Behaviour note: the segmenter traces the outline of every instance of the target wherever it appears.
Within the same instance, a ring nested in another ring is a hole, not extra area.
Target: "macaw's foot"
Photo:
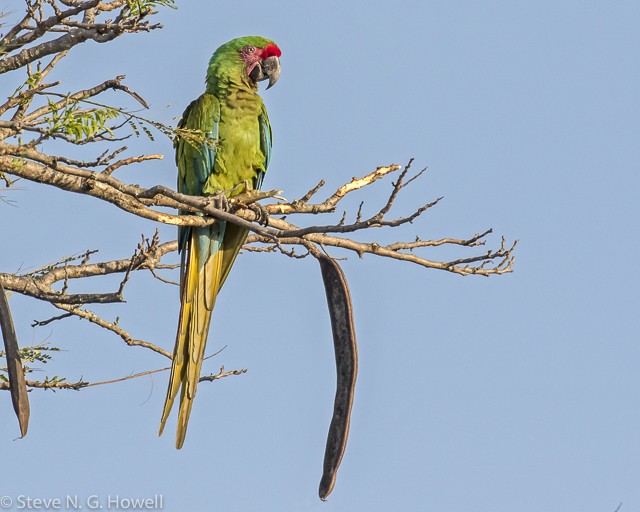
[[[229,201],[226,196],[224,190],[209,197],[210,201],[215,208],[221,210],[225,212],[229,211]]]
[[[260,200],[270,198],[275,198],[286,202],[288,200],[278,195],[283,192],[280,190],[263,191],[253,190],[249,190],[244,192],[230,197],[230,201],[233,203],[242,203],[245,205],[247,205]]]
[[[269,214],[267,208],[263,206],[256,202],[254,202],[247,205],[249,209],[255,213],[257,222],[265,226],[269,226],[268,225]]]

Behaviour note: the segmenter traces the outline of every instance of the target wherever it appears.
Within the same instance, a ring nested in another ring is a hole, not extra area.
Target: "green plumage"
[[[182,138],[176,142],[176,161],[178,168],[178,191],[190,195],[207,196],[233,188],[245,180],[255,189],[260,189],[270,160],[272,134],[267,114],[261,98],[256,93],[258,86],[248,75],[247,65],[241,52],[247,46],[263,49],[276,43],[260,37],[245,37],[230,41],[216,50],[208,66],[206,92],[188,105],[178,127],[205,131],[216,147],[204,144],[199,148],[195,148]],[[175,398],[181,387],[180,406],[176,442],[176,447],[181,448],[185,437],[189,415],[196,391],[213,309],[218,294],[248,233],[245,229],[230,223],[217,221],[212,225],[201,228],[179,227],[179,249],[182,254],[181,277],[181,310],[169,385],[160,427],[161,434]],[[243,192],[241,188],[231,195]]]

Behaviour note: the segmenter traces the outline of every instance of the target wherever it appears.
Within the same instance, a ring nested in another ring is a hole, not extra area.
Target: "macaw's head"
[[[210,61],[207,76],[208,88],[216,88],[220,80],[228,81],[240,81],[248,84],[251,88],[255,89],[259,81],[269,80],[268,89],[276,83],[280,75],[280,64],[279,59],[281,52],[277,45],[272,41],[258,36],[248,36],[235,39],[223,45],[216,50]]]

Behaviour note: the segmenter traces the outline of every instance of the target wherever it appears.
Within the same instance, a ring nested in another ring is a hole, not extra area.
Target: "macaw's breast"
[[[265,156],[260,148],[260,137],[259,118],[262,107],[262,99],[252,91],[237,89],[220,99],[220,119],[218,129],[219,142],[214,165],[214,169],[203,190],[204,194],[212,194],[221,190],[229,190],[244,180],[248,180],[250,185],[255,188],[258,172],[265,170]],[[235,193],[243,192],[240,190]]]

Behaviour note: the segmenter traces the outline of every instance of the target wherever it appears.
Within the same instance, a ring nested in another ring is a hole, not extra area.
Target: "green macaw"
[[[209,63],[206,80],[206,92],[188,105],[179,124],[179,128],[202,130],[215,146],[203,144],[198,150],[182,138],[176,142],[176,162],[179,170],[178,191],[188,195],[207,196],[230,190],[245,181],[254,189],[260,190],[270,161],[272,141],[272,134],[267,113],[261,98],[257,95],[258,81],[269,80],[268,90],[279,79],[281,51],[273,41],[255,36],[233,39],[216,50]],[[169,385],[159,431],[161,435],[178,391],[182,386],[175,448],[180,449],[184,442],[189,417],[198,384],[213,308],[218,294],[248,233],[247,229],[221,220],[205,227],[179,227],[179,250],[182,254],[180,287],[181,307]],[[227,194],[231,197],[245,190],[238,190]]]

